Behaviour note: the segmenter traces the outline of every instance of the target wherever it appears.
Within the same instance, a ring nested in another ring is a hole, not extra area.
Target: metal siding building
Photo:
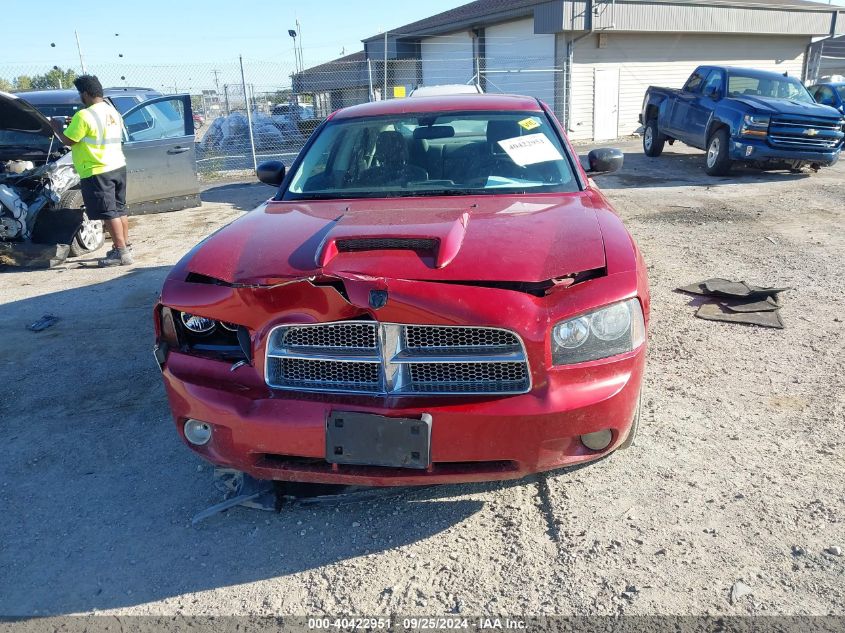
[[[646,88],[653,84],[679,88],[694,68],[701,64],[748,66],[785,72],[802,78],[806,73],[805,58],[810,45],[845,31],[845,8],[801,0],[479,0],[390,31],[387,40],[388,60],[419,57],[422,83],[469,83],[478,79],[486,91],[523,93],[546,100],[566,126],[572,139],[604,139],[632,133],[638,128],[637,117]],[[380,61],[384,54],[384,35],[364,39],[367,58]]]

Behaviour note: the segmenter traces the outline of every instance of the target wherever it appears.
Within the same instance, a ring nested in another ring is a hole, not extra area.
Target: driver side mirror
[[[588,176],[602,175],[618,171],[623,166],[624,158],[623,152],[617,148],[601,148],[590,151],[588,155],[589,169],[587,172]]]
[[[256,174],[259,181],[265,184],[278,187],[284,179],[286,171],[285,165],[280,161],[267,161],[260,164],[257,169]]]
[[[716,86],[709,86],[705,91],[705,95],[715,101],[718,101],[721,97],[719,88]]]

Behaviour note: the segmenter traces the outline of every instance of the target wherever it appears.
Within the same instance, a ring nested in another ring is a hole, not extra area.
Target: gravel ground
[[[514,483],[426,488],[362,503],[286,507],[280,514],[238,508],[191,528],[190,516],[219,499],[211,483],[211,470],[177,440],[152,354],[151,307],[168,268],[198,240],[270,195],[262,185],[226,185],[206,191],[201,209],[131,219],[137,265],[130,269],[100,270],[83,261],[50,271],[8,272],[0,277],[0,325],[9,335],[0,362],[0,407],[5,455],[0,462],[0,614],[18,615],[104,612],[118,614],[680,614],[845,614],[845,557],[831,553],[845,547],[845,400],[843,242],[845,223],[845,164],[812,175],[742,172],[728,179],[704,176],[702,153],[675,146],[659,159],[645,159],[635,141],[625,141],[626,168],[599,181],[643,249],[649,266],[654,300],[641,432],[634,448],[581,469],[556,472]],[[693,298],[673,292],[674,287],[717,276],[795,288],[783,295],[786,329],[780,331],[697,320]],[[23,328],[49,312],[61,322],[38,334]],[[752,591],[731,603],[730,591],[739,580]]]

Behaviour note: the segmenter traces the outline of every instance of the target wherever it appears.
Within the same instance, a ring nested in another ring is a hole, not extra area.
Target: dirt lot
[[[626,168],[599,181],[645,252],[650,269],[653,306],[642,428],[635,448],[579,470],[557,472],[516,483],[428,488],[359,504],[289,507],[279,514],[238,508],[191,528],[190,516],[220,498],[211,485],[211,469],[177,441],[152,350],[151,308],[168,267],[201,238],[270,195],[263,185],[228,185],[208,190],[202,209],[131,219],[137,265],[130,269],[100,270],[75,261],[64,269],[0,274],[0,325],[7,334],[0,369],[3,457],[0,461],[0,613],[10,615],[104,612],[170,614],[645,614],[845,614],[845,558],[825,551],[834,546],[845,549],[845,349],[842,324],[845,319],[845,164],[814,175],[742,173],[718,180],[703,175],[703,153],[674,147],[659,159],[645,159],[634,141],[625,141]],[[672,291],[676,286],[716,276],[796,288],[783,296],[786,329],[779,331],[697,320],[691,298]],[[24,328],[48,312],[62,321],[39,334]],[[732,605],[728,595],[738,580],[753,590]]]

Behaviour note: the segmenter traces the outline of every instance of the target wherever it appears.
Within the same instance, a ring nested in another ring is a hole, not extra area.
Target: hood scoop
[[[462,246],[469,221],[469,213],[464,213],[451,224],[441,225],[427,235],[373,234],[360,235],[360,227],[350,227],[338,226],[329,234],[319,250],[316,263],[319,268],[324,268],[336,257],[344,253],[357,253],[372,251],[409,250],[421,255],[434,258],[434,268],[444,268],[456,257]],[[434,232],[441,233],[434,236]]]
[[[426,253],[433,254],[439,244],[439,240],[431,238],[346,238],[335,241],[335,245],[339,253],[346,252],[355,252],[377,250],[408,250],[421,251]]]

